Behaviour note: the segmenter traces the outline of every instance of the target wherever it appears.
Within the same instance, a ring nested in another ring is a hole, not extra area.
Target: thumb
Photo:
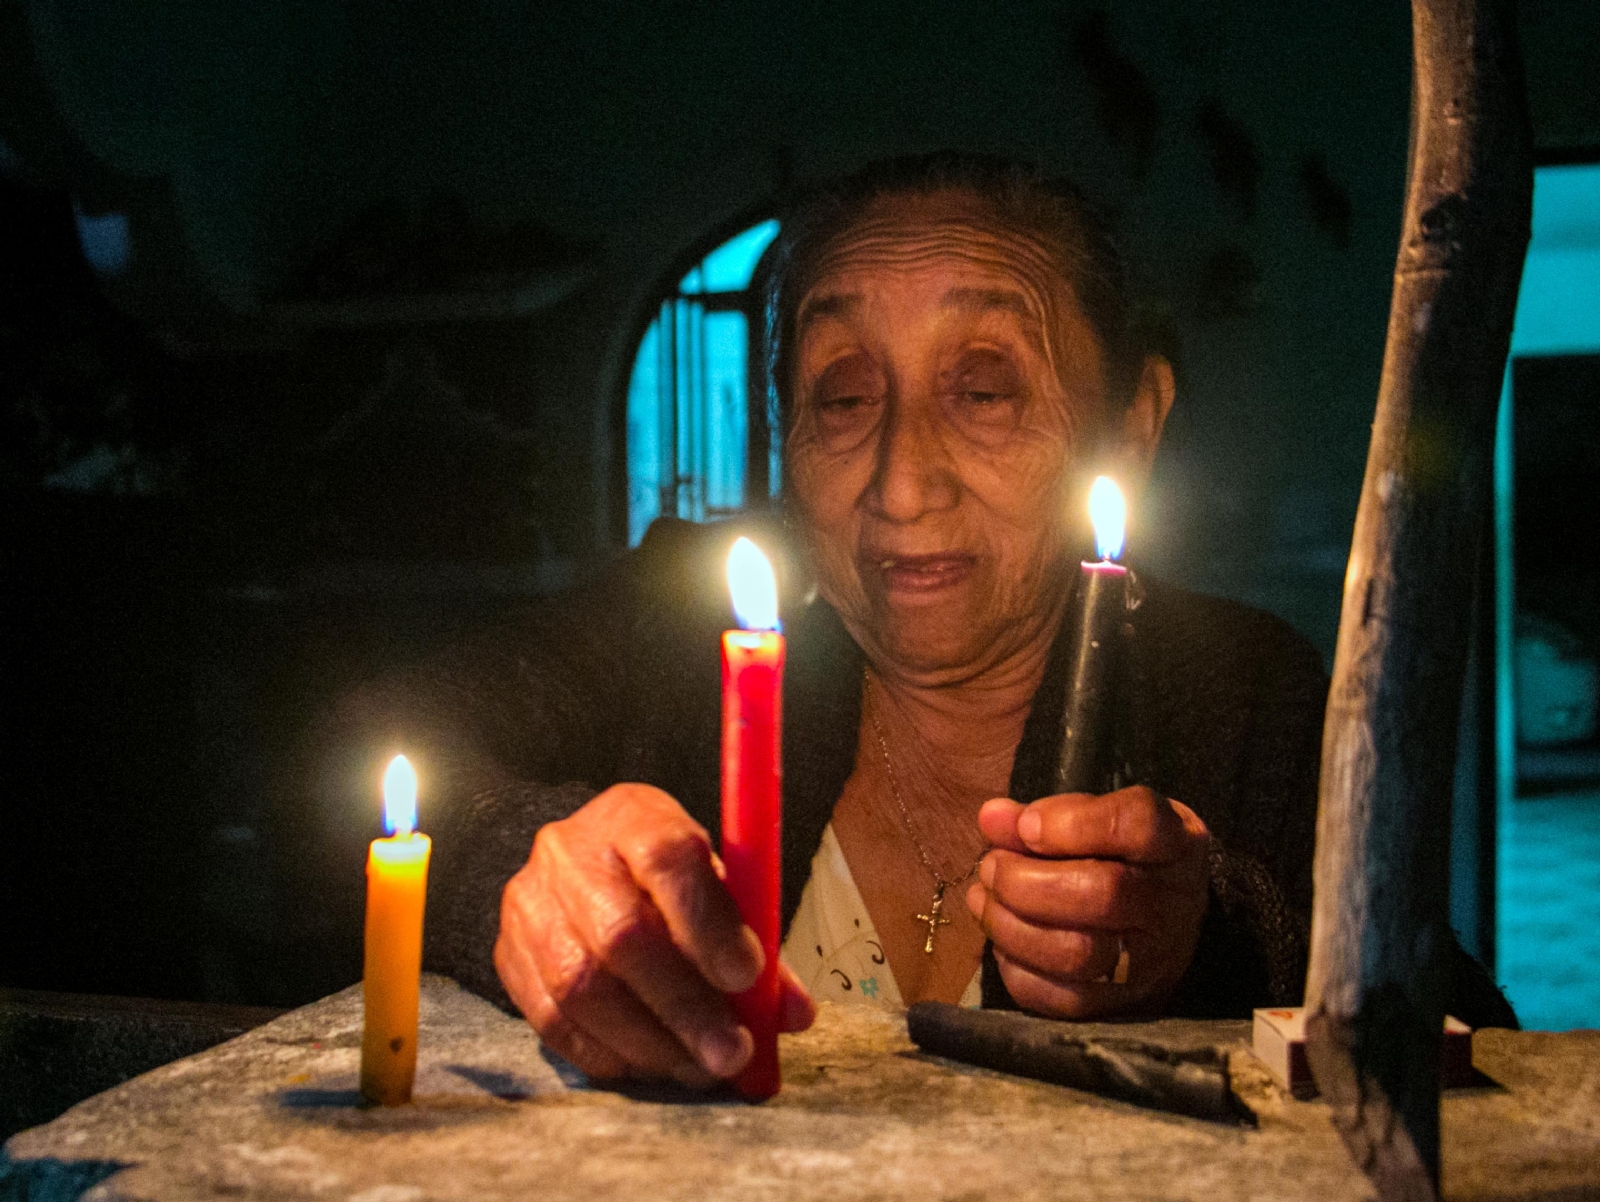
[[[1027,807],[1010,798],[996,798],[985,802],[979,812],[978,822],[981,833],[991,846],[1029,854],[1029,849],[1018,832],[1016,823]]]

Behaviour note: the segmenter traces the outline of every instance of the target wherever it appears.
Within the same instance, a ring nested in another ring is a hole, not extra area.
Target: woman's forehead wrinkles
[[[1020,320],[1021,332],[1055,370],[1057,356],[1055,344],[1061,337],[1061,300],[1071,294],[1071,286],[1056,257],[1041,242],[1005,227],[967,220],[920,222],[890,219],[859,222],[834,241],[818,262],[797,316],[796,331],[802,335],[810,323],[827,316],[847,318],[863,304],[862,277],[878,272],[907,275],[954,265],[972,269],[993,281],[953,284],[940,297],[941,306],[962,308],[972,312],[1000,310],[1013,312]]]
[[[1017,319],[1022,334],[1038,353],[1048,356],[1046,329],[1049,316],[1049,303],[1031,288],[957,285],[944,292],[938,307],[977,317],[990,313],[1009,314]],[[846,320],[861,309],[864,297],[858,292],[830,292],[808,296],[801,308],[796,325],[797,331],[803,335],[809,325],[822,318],[835,317]]]
[[[1065,282],[1065,275],[1049,248],[1031,238],[999,228],[987,228],[967,223],[946,222],[935,225],[906,225],[902,223],[877,223],[855,226],[835,240],[821,256],[816,269],[816,278],[838,272],[879,265],[903,267],[949,257],[962,259],[1001,270]]]
[[[813,289],[827,277],[876,269],[910,271],[952,260],[989,272],[1012,276],[1046,296],[1069,284],[1066,273],[1052,250],[1037,239],[999,224],[966,219],[920,220],[880,218],[859,221],[835,238],[820,256],[812,275]]]
[[[958,237],[997,243],[1006,243],[1018,248],[1028,248],[1046,256],[1050,253],[1048,244],[1033,234],[1007,222],[971,216],[917,217],[888,214],[863,218],[854,222],[833,237],[829,249],[836,249],[857,242],[892,240],[910,241],[929,236]]]

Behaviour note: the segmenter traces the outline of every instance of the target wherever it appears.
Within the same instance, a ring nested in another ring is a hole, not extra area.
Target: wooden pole
[[[1412,0],[1414,71],[1408,186],[1381,383],[1345,587],[1323,748],[1310,969],[1307,982],[1308,1058],[1348,1150],[1385,1199],[1433,1199],[1438,1183],[1438,1062],[1446,962],[1449,817],[1457,725],[1469,629],[1474,549],[1491,489],[1494,428],[1531,213],[1531,149],[1511,3],[1507,0]]]

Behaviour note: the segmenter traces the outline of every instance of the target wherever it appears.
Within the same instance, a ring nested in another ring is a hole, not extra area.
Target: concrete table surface
[[[428,1199],[768,1199],[775,1198],[980,1200],[1237,1198],[1342,1200],[1372,1197],[1330,1127],[1326,1107],[1284,1097],[1247,1053],[1233,1056],[1233,1084],[1259,1121],[1250,1129],[1149,1112],[1078,1092],[941,1061],[914,1051],[899,1016],[863,1007],[827,1006],[812,1032],[784,1039],[785,1092],[760,1107],[648,1089],[620,1092],[587,1088],[569,1069],[545,1058],[529,1028],[441,978],[425,978],[416,1101],[402,1109],[364,1109],[356,1092],[361,1020],[359,986],[284,1016],[232,1041],[138,1077],[8,1141],[0,1161],[0,1200],[338,1199],[350,1202],[423,1202]],[[1492,1084],[1448,1094],[1444,1106],[1446,1198],[1600,1198],[1600,1032],[1548,1034],[1489,1031],[1475,1035],[1475,1062]],[[1163,1023],[1169,1033],[1243,1047],[1246,1023]]]

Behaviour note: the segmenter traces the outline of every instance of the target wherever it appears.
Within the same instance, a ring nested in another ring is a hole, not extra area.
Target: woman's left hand
[[[1082,1019],[1159,1007],[1171,993],[1192,960],[1207,905],[1209,832],[1195,812],[1140,785],[1104,795],[1066,794],[1046,797],[1026,806],[1006,798],[988,801],[979,814],[980,828],[992,847],[965,899],[991,941],[1006,989],[1023,1009],[1055,1017]]]

